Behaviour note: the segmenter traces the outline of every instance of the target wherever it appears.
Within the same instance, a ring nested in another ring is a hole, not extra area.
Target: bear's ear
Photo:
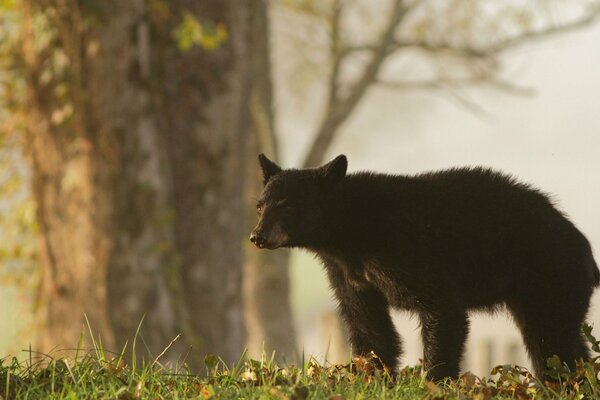
[[[323,178],[327,186],[332,186],[336,184],[344,178],[346,174],[348,164],[347,159],[345,155],[338,155],[335,159],[319,168],[319,173]]]
[[[265,155],[261,153],[258,157],[260,165],[262,169],[263,177],[263,184],[266,185],[270,178],[282,171],[282,170],[279,166],[272,161],[268,159]]]

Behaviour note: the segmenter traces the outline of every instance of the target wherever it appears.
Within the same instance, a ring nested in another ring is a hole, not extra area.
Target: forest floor
[[[534,399],[579,399],[600,398],[600,385],[598,381],[600,362],[597,356],[587,363],[579,362],[575,371],[570,371],[555,357],[548,360],[549,372],[557,382],[539,382],[524,368],[508,365],[495,367],[491,372],[492,378],[482,379],[467,372],[458,379],[439,383],[427,381],[420,367],[406,367],[393,376],[378,368],[379,360],[375,355],[354,358],[352,363],[345,365],[323,365],[310,358],[297,366],[280,367],[271,359],[253,360],[243,355],[235,365],[228,366],[213,354],[205,357],[206,372],[202,375],[190,374],[185,368],[169,369],[162,365],[158,359],[141,364],[127,361],[125,351],[115,357],[108,357],[101,347],[95,346],[91,351],[78,353],[68,358],[48,355],[32,354],[28,360],[20,361],[16,358],[0,359],[0,399],[266,399],[326,399],[330,400],[353,399]],[[591,334],[591,328],[583,327],[594,352],[600,353],[600,343]],[[134,348],[130,357],[136,359]]]

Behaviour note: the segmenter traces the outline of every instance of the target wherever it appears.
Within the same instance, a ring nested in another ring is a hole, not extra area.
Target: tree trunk
[[[187,338],[194,347],[214,352],[230,363],[237,360],[243,351],[245,334],[241,291],[243,255],[242,244],[246,237],[244,221],[245,157],[251,131],[248,104],[251,85],[249,35],[248,20],[250,16],[249,1],[217,0],[199,2],[179,0],[169,2],[173,13],[180,14],[186,9],[202,20],[208,20],[227,25],[229,38],[222,48],[211,53],[196,48],[184,54],[172,46],[164,46],[156,56],[164,82],[164,103],[173,176],[173,201],[175,216],[175,240],[177,251],[180,255],[180,268],[183,285],[183,302],[188,306],[189,324],[193,336]],[[157,24],[156,29],[165,42],[169,42],[173,28]]]
[[[45,351],[58,346],[72,348],[77,342],[86,313],[95,333],[101,336],[105,348],[118,350],[134,336],[137,325],[144,316],[142,337],[154,357],[179,333],[184,334],[173,350],[161,360],[176,360],[189,344],[194,347],[187,360],[194,369],[200,366],[204,353],[211,351],[231,362],[240,356],[244,343],[241,290],[244,228],[244,161],[250,132],[247,102],[250,92],[248,21],[250,16],[249,1],[171,1],[166,8],[150,6],[144,0],[87,2],[48,0],[31,4],[29,0],[23,0],[24,57],[26,61],[28,122],[24,141],[32,168],[32,185],[37,207],[43,278],[40,293],[45,325],[40,337],[40,348]],[[206,23],[221,23],[227,28],[228,38],[219,48],[209,51],[196,47],[185,53],[177,48],[172,33],[185,10]],[[50,19],[51,47],[35,48],[39,33],[32,28],[31,19],[37,12]],[[67,59],[62,71],[54,64],[59,56]]]
[[[297,360],[296,340],[289,295],[289,252],[283,249],[272,251],[258,250],[246,240],[243,293],[247,336],[246,343],[250,357],[259,358],[264,352],[269,358],[274,350],[278,362]],[[253,62],[252,66],[253,84],[250,105],[253,126],[255,133],[247,155],[247,172],[248,190],[246,194],[248,215],[248,220],[246,232],[247,237],[257,220],[255,210],[256,200],[262,190],[262,179],[257,159],[258,153],[263,152],[276,159],[277,155],[277,146],[274,128],[274,119],[269,40],[269,22],[267,4],[265,0],[252,1],[253,15],[251,26]]]
[[[110,229],[112,192],[105,189],[112,186],[109,168],[99,168],[105,155],[95,149],[98,137],[90,133],[94,125],[84,98],[82,58],[69,59],[68,71],[51,71],[51,59],[56,49],[34,50],[39,32],[32,29],[33,14],[40,11],[23,0],[24,57],[26,61],[28,114],[25,140],[26,152],[32,166],[32,192],[37,205],[37,222],[39,229],[42,280],[39,296],[43,311],[44,329],[39,336],[41,351],[48,351],[58,346],[72,348],[76,345],[80,334],[86,332],[84,313],[88,317],[91,327],[102,335],[104,346],[113,348],[115,341],[107,306],[108,290],[105,281],[113,242],[105,233]],[[69,38],[53,32],[57,41],[61,41],[61,55],[71,56],[82,51],[80,34]],[[58,15],[65,18],[60,28],[75,32],[81,28],[80,9],[75,9],[72,15]],[[56,93],[61,82],[59,72],[69,73],[69,99],[59,99]],[[49,80],[42,77],[44,73],[55,73]]]

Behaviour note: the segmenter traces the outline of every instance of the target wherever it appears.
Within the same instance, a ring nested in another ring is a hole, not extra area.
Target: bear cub
[[[259,160],[263,172],[264,188],[257,205],[259,220],[249,239],[259,248],[274,249],[281,247],[303,248],[317,255],[323,263],[349,333],[349,339],[356,354],[375,352],[389,368],[397,368],[402,346],[389,314],[390,308],[413,312],[419,317],[424,348],[424,366],[430,379],[457,378],[469,327],[468,312],[473,311],[493,311],[504,307],[510,312],[521,332],[536,375],[543,378],[547,358],[557,354],[572,370],[576,360],[589,358],[589,351],[581,332],[594,288],[598,286],[600,275],[587,239],[552,203],[543,193],[506,175],[483,168],[459,168],[408,176],[365,172],[347,174],[347,159],[343,154],[319,168],[283,170],[261,153]]]

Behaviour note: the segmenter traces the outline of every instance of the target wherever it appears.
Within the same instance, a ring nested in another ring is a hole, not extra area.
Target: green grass
[[[514,366],[500,366],[493,369],[493,379],[481,379],[469,373],[456,380],[436,383],[426,380],[420,366],[404,368],[394,376],[378,368],[380,361],[375,355],[354,358],[352,363],[345,365],[323,365],[312,359],[295,366],[279,367],[272,359],[252,360],[244,354],[235,365],[227,365],[215,355],[207,355],[205,361],[206,369],[202,375],[190,374],[186,367],[168,369],[160,363],[160,357],[143,363],[127,362],[126,352],[135,360],[135,351],[125,349],[119,354],[111,356],[103,350],[100,343],[94,342],[91,351],[77,350],[68,357],[57,354],[47,355],[29,351],[27,360],[21,362],[16,358],[0,360],[0,398],[5,399],[204,399],[371,399],[413,399],[417,398],[438,399],[519,399],[536,398],[575,399],[600,397],[600,385],[597,380],[600,364],[597,357],[587,363],[579,363],[575,371],[570,371],[555,357],[549,360],[548,366],[557,383],[543,383],[533,378],[527,370]],[[600,351],[600,344],[591,334],[590,328],[583,329],[596,352]]]

